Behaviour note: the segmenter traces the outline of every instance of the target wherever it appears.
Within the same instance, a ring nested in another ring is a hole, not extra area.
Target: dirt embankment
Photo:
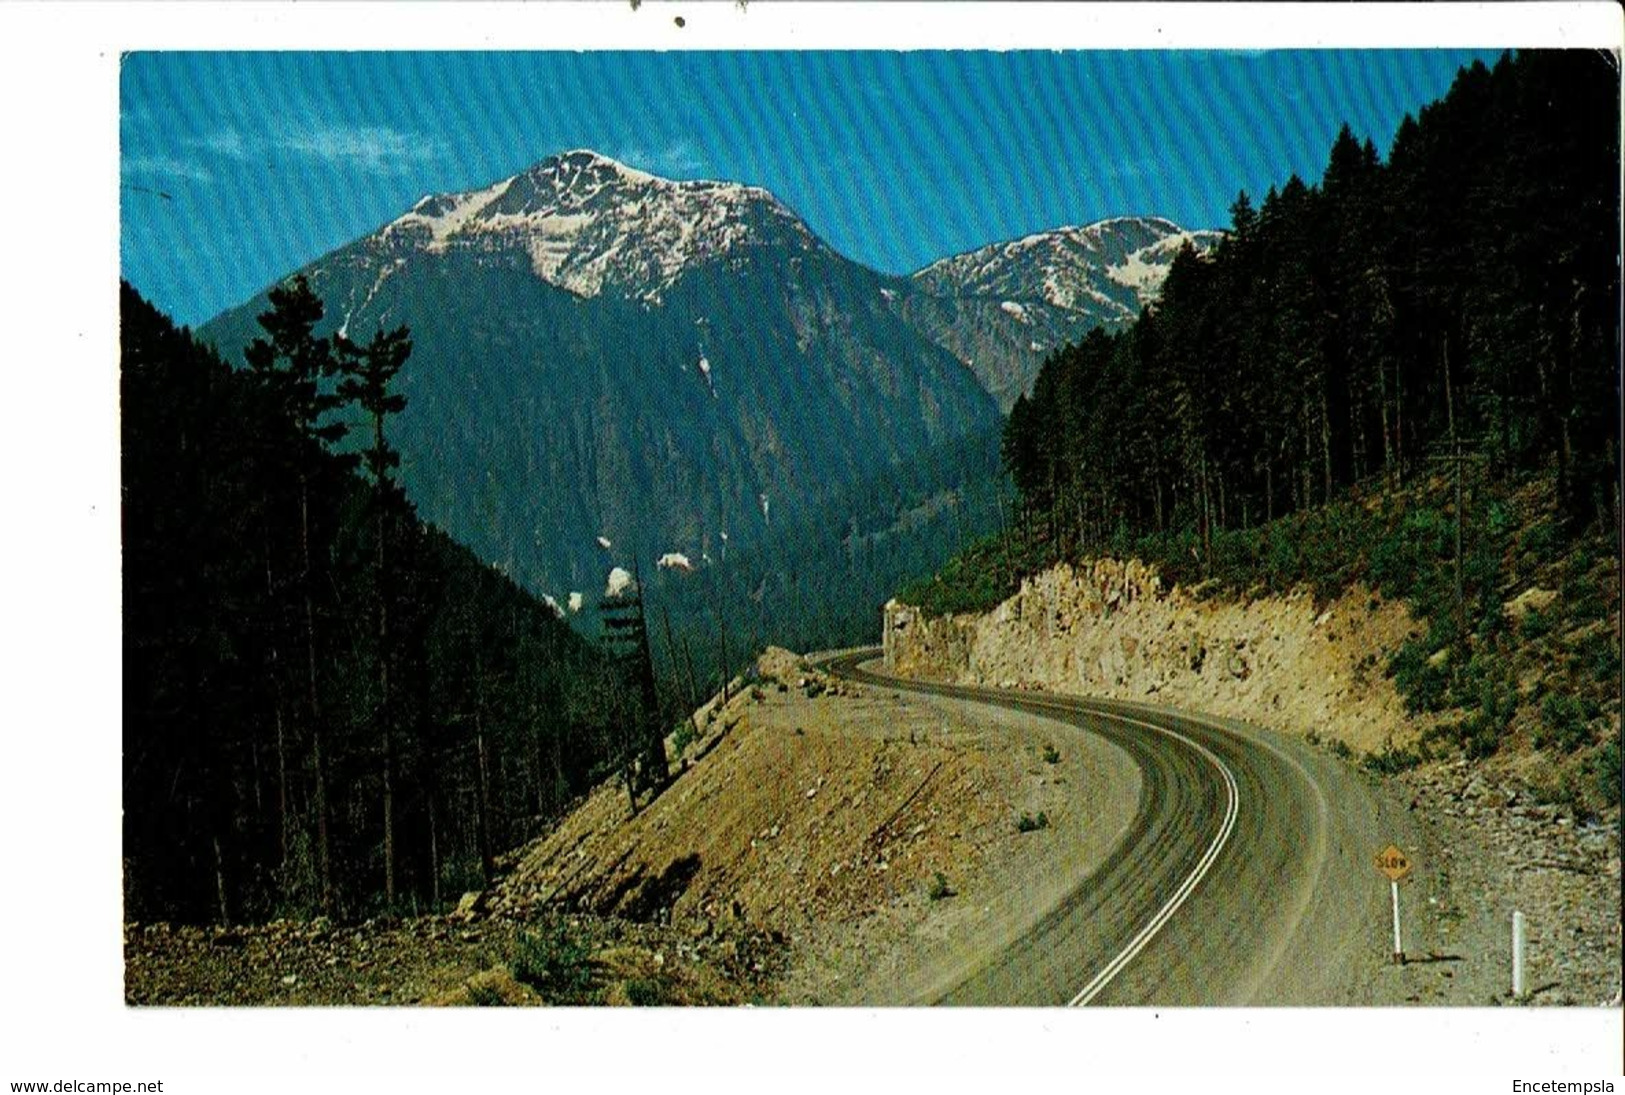
[[[731,950],[740,931],[781,945],[769,999],[787,1003],[903,1003],[925,997],[983,950],[1019,933],[1045,906],[1047,890],[1067,885],[1107,853],[1133,817],[1139,776],[1121,751],[1047,723],[834,681],[784,651],[768,651],[758,672],[725,707],[701,709],[702,734],[679,761],[683,771],[657,799],[632,815],[624,790],[607,783],[553,832],[522,850],[516,868],[489,901],[493,916],[518,916],[547,908],[670,925],[682,940],[676,961],[707,961]]]
[[[1120,750],[1060,725],[973,705],[854,685],[823,675],[789,652],[769,650],[723,705],[713,700],[696,714],[699,732],[679,754],[671,738],[672,781],[634,813],[619,780],[607,780],[545,836],[498,859],[504,875],[488,892],[465,895],[456,913],[346,925],[298,921],[232,929],[126,925],[126,997],[135,1004],[793,1003],[899,1004],[928,1000],[985,954],[1019,935],[1111,850],[1132,820],[1139,793],[1139,773]]]
[[[1286,733],[1343,741],[1362,752],[1406,745],[1421,729],[1406,719],[1402,701],[1383,672],[1389,656],[1417,627],[1405,608],[1357,587],[1321,610],[1307,594],[1237,601],[1201,599],[1181,588],[1166,589],[1155,571],[1137,562],[1101,559],[1074,567],[1063,564],[1025,580],[1017,594],[988,614],[927,618],[916,608],[892,601],[885,609],[884,645],[887,668],[902,675],[977,685],[1042,688],[1068,693],[1143,700],[1244,719]]]

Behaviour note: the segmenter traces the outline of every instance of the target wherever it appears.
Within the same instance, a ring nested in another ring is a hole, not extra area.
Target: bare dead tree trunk
[[[730,664],[728,656],[726,617],[719,615],[719,633],[722,685],[722,704],[725,708],[729,701],[729,692],[731,681]]]
[[[1199,459],[1199,472],[1201,484],[1201,502],[1202,506],[1201,523],[1201,535],[1203,544],[1204,576],[1212,569],[1212,542],[1211,537],[1212,503],[1208,471],[1204,451]]]
[[[1464,513],[1463,508],[1463,472],[1461,447],[1454,414],[1453,390],[1449,362],[1447,334],[1441,343],[1441,360],[1443,369],[1447,411],[1447,421],[1452,451],[1455,504],[1454,580],[1455,592],[1455,611],[1458,633],[1465,628],[1465,609],[1462,562]]]
[[[700,704],[700,698],[691,650],[687,636],[681,642],[685,670],[688,682],[691,701],[691,708],[695,713],[696,730],[699,730],[698,713],[698,708]]]
[[[431,907],[437,910],[441,907],[441,887],[440,883],[441,869],[438,845],[438,822],[435,804],[435,795],[432,790],[427,796],[427,803],[429,838],[429,849],[431,892]]]
[[[1319,387],[1319,407],[1320,435],[1322,454],[1324,488],[1322,501],[1329,503],[1333,492],[1333,482],[1327,387],[1326,381],[1323,377]]]
[[[1404,414],[1402,373],[1399,361],[1395,360],[1395,460],[1398,471],[1402,475],[1405,469],[1404,436],[1403,422]]]
[[[314,808],[316,814],[318,874],[322,912],[328,916],[333,912],[333,892],[331,871],[325,767],[322,746],[321,715],[318,688],[313,599],[310,591],[311,583],[308,476],[301,470],[300,479],[301,539],[302,565],[301,583],[306,631],[308,696],[313,772]]]
[[[375,589],[377,600],[377,650],[379,697],[378,717],[381,741],[383,836],[386,908],[393,913],[396,903],[396,862],[393,785],[392,730],[392,710],[390,693],[386,551],[387,519],[382,467],[378,469],[376,534],[377,540]],[[374,414],[375,450],[383,452],[383,419],[381,414]]]
[[[674,641],[666,605],[662,604],[661,611],[664,639],[672,666],[673,678],[677,677],[679,670],[678,649]],[[697,698],[694,693],[691,669],[688,681],[688,691],[685,707],[697,734],[701,731],[697,709],[698,705]]]
[[[217,833],[211,837],[215,871],[215,876],[219,916],[221,925],[227,926],[231,924],[227,895],[228,891],[224,861],[220,838]]]
[[[1383,468],[1385,484],[1391,488],[1394,484],[1394,458],[1392,442],[1387,385],[1386,369],[1379,360],[1377,371],[1379,386],[1379,413],[1383,450]]]
[[[483,718],[484,713],[483,660],[476,650],[475,667],[475,683],[476,701],[474,715],[476,755],[476,810],[477,834],[484,884],[489,887],[494,877],[494,861],[490,814],[488,761]]]
[[[282,679],[279,664],[279,649],[274,637],[270,647],[271,678],[275,697],[273,711],[277,760],[279,831],[279,877],[285,872],[289,856],[290,842],[290,817],[289,812],[287,751],[283,707]],[[264,544],[265,577],[268,602],[274,606],[274,580],[268,538]]]

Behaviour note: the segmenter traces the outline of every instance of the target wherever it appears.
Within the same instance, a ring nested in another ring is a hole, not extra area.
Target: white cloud
[[[401,166],[436,159],[445,153],[445,147],[440,141],[380,126],[339,126],[322,127],[283,138],[278,146],[286,151],[334,162],[348,162],[373,170],[390,170]]]
[[[186,179],[203,182],[211,181],[212,177],[208,171],[200,166],[177,158],[159,155],[124,156],[120,162],[120,175],[133,176],[162,180]]]
[[[417,164],[442,157],[448,150],[441,140],[382,126],[339,124],[319,125],[295,132],[245,135],[236,129],[220,130],[189,142],[192,146],[235,159],[248,160],[272,154],[290,154],[382,173],[405,170]]]
[[[690,141],[679,140],[658,148],[643,146],[624,147],[611,154],[615,159],[632,167],[661,174],[691,176],[703,170],[704,162],[699,152]]]
[[[253,153],[247,141],[235,130],[223,130],[189,142],[195,147],[237,159],[248,159]]]

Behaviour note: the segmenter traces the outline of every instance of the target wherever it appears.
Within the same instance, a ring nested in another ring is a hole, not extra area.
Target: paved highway
[[[1014,941],[980,955],[972,970],[916,1002],[962,1005],[1281,1005],[1362,1003],[1387,954],[1388,888],[1371,867],[1371,856],[1390,839],[1402,843],[1414,835],[1409,817],[1353,768],[1299,742],[1246,725],[1142,704],[912,681],[880,673],[873,649],[829,657],[823,664],[829,671],[867,685],[933,695],[959,704],[1000,706],[1105,740],[1128,754],[1142,775],[1136,819],[1105,859]]]

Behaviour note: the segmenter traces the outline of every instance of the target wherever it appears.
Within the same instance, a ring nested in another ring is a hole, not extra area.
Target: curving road
[[[825,669],[861,683],[936,696],[958,704],[1000,706],[1104,739],[1127,754],[1141,773],[1141,795],[1134,822],[1101,863],[1015,941],[982,956],[971,973],[919,1003],[1058,1005],[1281,1005],[1366,1003],[1387,956],[1388,893],[1369,860],[1382,844],[1414,837],[1408,814],[1350,767],[1297,742],[1242,724],[1136,703],[940,684],[886,676],[859,664],[875,658],[871,649],[828,657]]]

